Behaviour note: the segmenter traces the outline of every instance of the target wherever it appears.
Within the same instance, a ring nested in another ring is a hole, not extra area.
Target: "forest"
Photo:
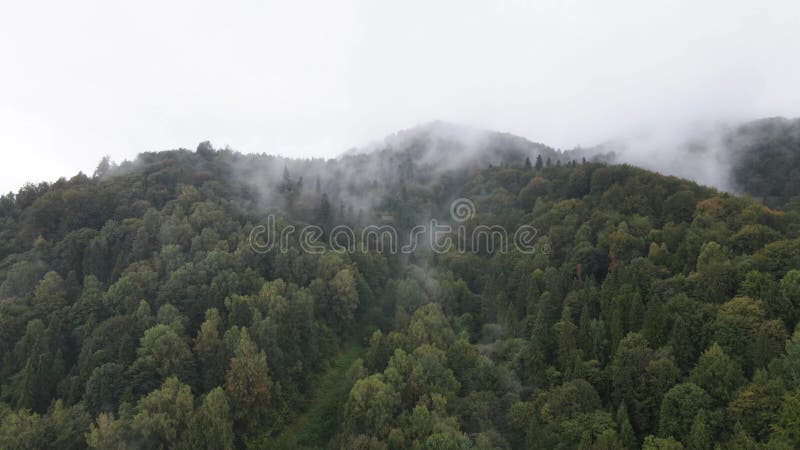
[[[750,154],[757,191],[747,198],[635,167],[595,161],[501,134],[476,139],[468,159],[463,141],[424,132],[396,134],[385,148],[330,160],[301,160],[216,149],[204,141],[197,149],[150,152],[118,165],[105,158],[93,174],[26,186],[0,199],[0,449],[196,449],[268,448],[393,449],[800,449],[800,214],[788,197],[795,189],[768,187],[767,163]],[[281,226],[315,224],[327,230],[340,223],[358,230],[375,223],[389,223],[403,233],[431,218],[448,219],[448,207],[455,198],[470,198],[477,211],[464,225],[534,226],[539,232],[536,253],[486,251],[394,254],[364,243],[355,252],[306,253],[294,239],[286,251],[253,252],[248,238],[273,213]]]

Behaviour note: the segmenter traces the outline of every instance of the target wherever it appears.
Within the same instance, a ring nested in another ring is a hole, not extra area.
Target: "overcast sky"
[[[800,116],[800,1],[628,1],[624,2],[410,1],[266,2],[134,1],[23,1],[0,2],[0,191],[16,190],[26,181],[52,180],[82,171],[91,173],[105,153],[118,162],[140,152],[183,147],[194,149],[202,139],[243,151],[331,157],[397,130],[436,119],[506,131],[562,148],[592,144],[641,130],[704,120],[737,120],[779,115]]]

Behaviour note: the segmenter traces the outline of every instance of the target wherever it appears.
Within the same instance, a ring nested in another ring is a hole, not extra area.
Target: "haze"
[[[800,116],[800,4],[796,2],[536,2],[379,2],[366,0],[338,2],[80,2],[3,2],[0,6],[0,192],[16,191],[25,181],[50,181],[82,171],[91,174],[103,154],[119,162],[140,152],[194,146],[204,140],[245,152],[265,152],[297,157],[333,156],[402,128],[437,119],[514,133],[558,148],[593,145],[607,140],[652,134],[671,135],[699,123],[729,122],[766,116]],[[649,153],[670,151],[663,146],[637,149],[639,159],[648,160]]]

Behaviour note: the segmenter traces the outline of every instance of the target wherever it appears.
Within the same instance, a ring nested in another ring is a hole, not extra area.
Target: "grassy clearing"
[[[295,421],[270,443],[270,448],[283,449],[324,449],[327,442],[334,435],[338,428],[343,406],[347,397],[347,371],[353,362],[363,354],[364,348],[359,339],[350,339],[345,345],[343,350],[333,361],[333,365],[316,380],[310,403],[306,412],[298,417]]]

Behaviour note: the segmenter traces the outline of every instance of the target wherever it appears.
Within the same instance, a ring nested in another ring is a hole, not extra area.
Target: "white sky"
[[[0,0],[0,193],[18,189],[26,181],[52,180],[82,171],[90,174],[103,154],[117,161],[148,151],[184,147],[194,149],[202,139],[243,151],[330,157],[399,129],[438,119],[507,131],[558,147],[593,144],[639,130],[703,120],[723,120],[800,115],[800,1],[569,1],[537,2],[507,1],[346,1],[330,2],[72,1]]]

